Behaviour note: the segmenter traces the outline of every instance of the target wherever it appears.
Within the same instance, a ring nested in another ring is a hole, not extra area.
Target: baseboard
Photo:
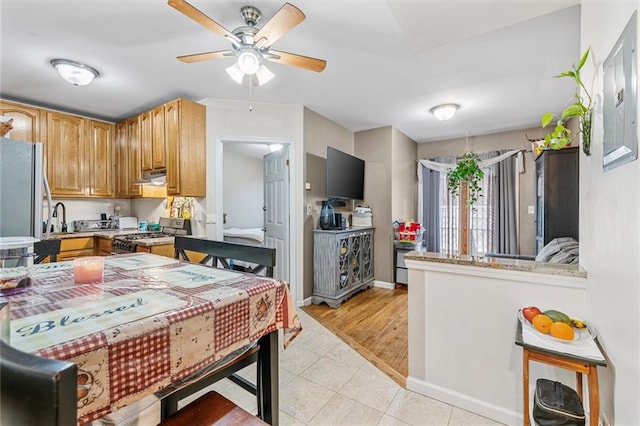
[[[522,413],[515,412],[473,397],[414,378],[409,376],[406,381],[406,387],[407,389],[452,405],[498,422],[508,425],[523,424],[523,417]]]
[[[304,299],[301,301],[297,301],[296,303],[296,307],[308,306],[309,305],[312,303],[312,297],[307,297],[309,298]]]
[[[382,281],[374,280],[374,287],[376,287],[388,289],[394,289],[395,287],[393,283],[386,282]]]

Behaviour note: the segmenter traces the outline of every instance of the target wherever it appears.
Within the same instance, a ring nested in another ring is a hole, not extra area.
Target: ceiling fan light
[[[258,81],[258,85],[261,86],[265,84],[271,80],[275,75],[275,74],[270,71],[263,63],[259,68],[255,75]]]
[[[99,76],[99,72],[93,68],[87,65],[82,63],[64,59],[53,59],[50,64],[56,69],[63,79],[71,84],[78,86],[84,86],[90,83],[95,78]]]
[[[454,104],[445,104],[439,105],[434,107],[430,110],[438,120],[443,121],[449,120],[454,116],[456,112],[460,105]]]
[[[256,73],[260,66],[260,59],[256,53],[253,49],[243,49],[239,54],[237,62],[240,70],[245,74],[251,75]]]
[[[227,68],[226,67],[226,71],[231,78],[236,82],[239,84],[242,84],[243,80],[245,74],[240,70],[240,68],[237,63],[234,63],[233,65]]]

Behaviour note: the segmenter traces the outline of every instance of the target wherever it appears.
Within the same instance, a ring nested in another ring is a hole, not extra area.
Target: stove
[[[112,247],[115,254],[128,253],[136,252],[140,243],[144,240],[150,239],[174,237],[177,235],[191,235],[191,225],[189,219],[165,218],[160,218],[159,223],[161,227],[161,232],[147,232],[117,236],[113,238]]]

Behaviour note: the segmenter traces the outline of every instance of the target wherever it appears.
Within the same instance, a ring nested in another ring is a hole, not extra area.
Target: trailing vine
[[[472,152],[468,152],[463,155],[462,159],[458,162],[456,167],[447,172],[448,186],[449,192],[454,196],[459,196],[460,184],[464,181],[468,181],[469,195],[467,202],[470,206],[476,203],[481,195],[482,197],[480,183],[484,176],[484,172],[480,168],[478,164],[479,160],[478,156]]]

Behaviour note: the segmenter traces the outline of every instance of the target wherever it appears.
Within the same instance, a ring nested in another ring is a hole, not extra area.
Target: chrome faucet
[[[69,230],[68,229],[66,221],[66,209],[65,205],[61,202],[57,202],[54,207],[52,216],[54,217],[58,217],[58,207],[61,206],[62,208],[62,217],[61,228],[61,232],[66,232]]]

